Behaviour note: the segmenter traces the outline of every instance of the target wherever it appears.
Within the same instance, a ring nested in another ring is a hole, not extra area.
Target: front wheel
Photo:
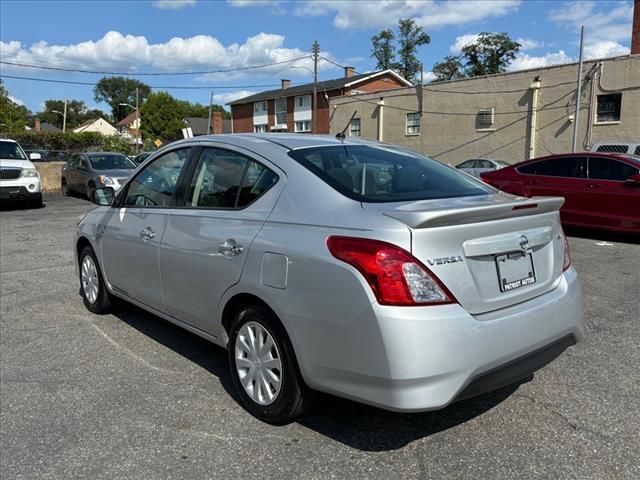
[[[112,298],[106,287],[98,262],[91,246],[86,246],[82,251],[80,257],[80,275],[81,291],[85,307],[92,312],[98,314],[105,314],[110,313],[112,306]]]
[[[228,347],[229,364],[234,385],[240,397],[240,403],[247,411],[259,419],[272,424],[282,424],[289,423],[300,415],[309,403],[312,393],[304,383],[299,372],[292,346],[286,333],[279,321],[271,311],[261,306],[250,306],[241,310],[232,323]]]

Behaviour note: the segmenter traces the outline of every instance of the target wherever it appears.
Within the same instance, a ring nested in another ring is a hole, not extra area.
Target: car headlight
[[[24,177],[39,177],[38,171],[36,169],[30,168],[25,168],[27,169],[22,169],[21,176]]]
[[[102,175],[98,177],[99,182],[105,185],[113,185],[114,183],[112,179],[108,176],[106,176]]]

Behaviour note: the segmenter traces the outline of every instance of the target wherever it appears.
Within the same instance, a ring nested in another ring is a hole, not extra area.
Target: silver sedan
[[[78,222],[75,255],[84,304],[92,313],[108,313],[116,296],[226,348],[232,377],[243,407],[261,420],[276,424],[289,422],[302,412],[318,390],[398,412],[439,410],[452,402],[499,388],[528,376],[584,337],[581,284],[571,262],[558,211],[564,200],[556,197],[524,198],[508,195],[441,163],[399,147],[353,139],[286,134],[238,134],[187,139],[160,150],[136,170],[116,196],[110,188],[97,188],[91,196],[100,206]]]

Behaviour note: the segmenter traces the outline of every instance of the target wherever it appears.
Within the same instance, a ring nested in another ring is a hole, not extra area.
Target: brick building
[[[295,86],[291,86],[291,81],[282,79],[282,88],[263,92],[228,103],[232,116],[232,128],[234,133],[261,132],[287,132],[310,133],[312,128],[312,105],[313,83]],[[388,70],[356,75],[352,67],[346,67],[344,77],[331,80],[317,82],[316,133],[329,134],[330,115],[329,100],[334,97],[354,95],[394,89],[411,86],[411,83],[392,70]]]

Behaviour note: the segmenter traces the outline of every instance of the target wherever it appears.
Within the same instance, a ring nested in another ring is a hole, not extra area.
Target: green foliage
[[[380,32],[371,38],[372,44],[372,49],[371,56],[377,59],[377,69],[386,69],[390,68],[396,70],[405,78],[411,82],[415,82],[421,69],[421,62],[416,58],[418,46],[419,47],[430,43],[430,37],[421,27],[417,25],[413,19],[400,19],[398,23],[398,43],[397,52],[393,42],[394,42],[395,35],[391,29],[387,29]]]
[[[128,154],[132,154],[134,150],[134,146],[128,141],[119,136],[104,136],[96,132],[90,132],[76,133],[68,131],[64,133],[60,132],[45,132],[24,131],[12,133],[11,137],[23,146],[26,150],[40,150],[74,152],[97,151],[110,151]]]
[[[31,112],[24,106],[19,105],[15,103],[9,98],[9,94],[0,79],[0,131],[7,132],[23,132],[30,116]]]
[[[166,92],[151,93],[140,110],[141,118],[141,128],[144,138],[160,139],[164,143],[182,138],[181,129],[185,127],[183,120],[185,116],[185,102],[179,101]]]
[[[89,110],[84,101],[74,100],[67,101],[67,113],[66,126],[67,130],[75,128],[89,119],[96,119],[100,117],[108,119],[108,115],[98,109]],[[64,111],[64,100],[55,100],[51,99],[45,101],[45,107],[43,111],[35,114],[41,121],[49,123],[62,129],[63,125],[63,116],[53,112],[54,110],[63,113]]]
[[[112,118],[115,124],[132,112],[131,108],[120,104],[124,103],[135,107],[136,103],[136,87],[139,92],[138,104],[142,105],[151,92],[151,88],[147,85],[137,80],[129,78],[115,76],[117,77],[102,77],[94,88],[94,99],[98,102],[104,102],[110,105],[112,112]]]
[[[519,43],[512,40],[507,33],[492,33],[484,32],[479,34],[477,40],[473,43],[463,47],[459,56],[448,56],[441,62],[435,64],[433,70],[437,81],[494,74],[506,72],[508,66],[515,58],[521,47]]]

